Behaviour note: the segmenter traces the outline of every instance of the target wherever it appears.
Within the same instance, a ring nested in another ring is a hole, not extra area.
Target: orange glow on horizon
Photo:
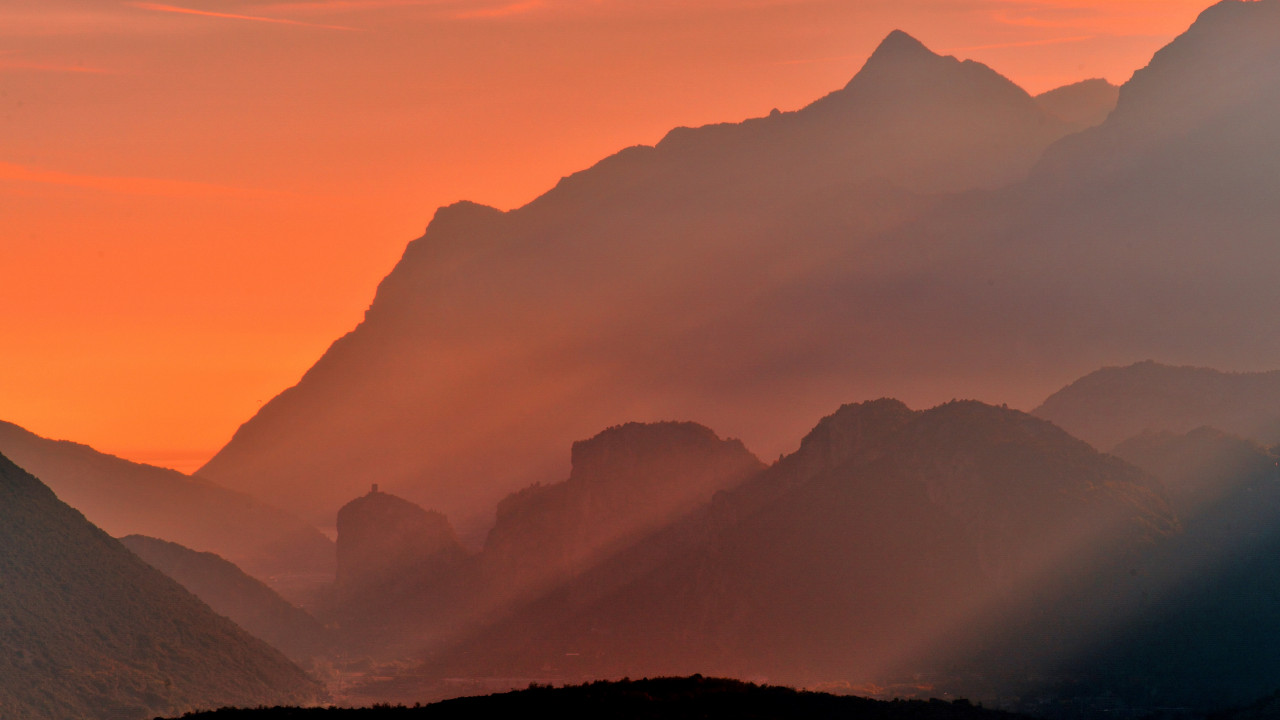
[[[192,470],[215,451],[267,400],[295,382],[329,344],[358,323],[380,281],[439,206],[466,198],[504,208],[521,206],[565,176],[629,145],[655,143],[673,126],[732,121],[800,107],[845,84],[888,31],[901,27],[935,50],[984,62],[1034,93],[1093,76],[1123,82],[1202,11],[1208,2],[945,0],[891,3],[838,0],[723,0],[626,3],[609,0],[404,0],[120,2],[50,0],[29,7],[0,9],[0,264],[9,272],[0,290],[0,349],[7,362],[0,380],[0,418],[47,436],[87,443],[101,450]]]

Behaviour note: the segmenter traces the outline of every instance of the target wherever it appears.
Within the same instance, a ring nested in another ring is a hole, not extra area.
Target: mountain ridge
[[[317,503],[317,478],[343,477],[343,499],[374,482],[419,504],[445,511],[473,547],[491,522],[486,509],[510,490],[564,476],[565,466],[551,450],[618,422],[694,416],[740,437],[773,437],[765,426],[786,422],[798,438],[808,418],[827,402],[808,373],[836,374],[840,353],[812,353],[817,369],[801,368],[795,382],[808,394],[801,406],[783,399],[801,388],[775,385],[774,412],[750,411],[747,395],[763,380],[752,368],[787,368],[819,340],[817,326],[790,324],[802,337],[793,342],[775,332],[774,315],[791,303],[790,281],[840,265],[834,261],[915,211],[936,193],[999,184],[1022,175],[1067,126],[1044,113],[1030,96],[990,69],[921,50],[893,50],[909,42],[896,36],[845,87],[796,112],[720,125],[674,129],[655,146],[628,148],[574,175],[522,208],[504,212],[466,202],[443,208],[381,284],[361,326],[334,343],[297,385],[268,402],[200,472],[232,486],[261,488],[271,501],[307,504],[309,515],[324,515],[341,503],[337,492]],[[898,75],[923,80],[901,107],[881,103],[873,91]],[[737,312],[753,303],[768,303],[761,320],[740,321]],[[504,418],[488,411],[489,397],[503,397]],[[354,444],[365,447],[359,458],[341,448]],[[927,67],[922,74],[911,68],[913,57]],[[377,397],[382,410],[365,407]]]

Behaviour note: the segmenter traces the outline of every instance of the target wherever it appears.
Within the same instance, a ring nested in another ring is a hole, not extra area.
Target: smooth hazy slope
[[[322,688],[282,655],[217,614],[182,587],[147,564],[56,497],[50,489],[0,455],[0,635],[0,713],[8,720],[71,718],[137,720],[194,709],[315,701]]]
[[[1226,373],[1202,367],[1175,367],[1148,361],[1124,367],[1104,368],[1081,378],[1050,396],[1034,413],[1053,422],[1102,449],[1109,449],[1126,440],[1145,432],[1184,433],[1203,426],[1209,426],[1269,445],[1280,443],[1280,372],[1250,373]]]
[[[264,584],[246,574],[232,563],[212,553],[193,551],[178,544],[138,535],[120,538],[121,543],[149,564],[176,581],[219,614],[230,619],[246,631],[268,643],[295,661],[303,664],[330,649],[329,633],[321,624],[304,611],[289,603]]]
[[[708,506],[631,547],[457,647],[424,670],[426,675],[565,678],[704,672],[809,684],[826,681],[861,683],[963,668],[996,676],[1016,670],[1029,675],[1086,638],[1100,612],[1112,620],[1142,606],[1141,580],[1130,576],[1149,546],[1177,530],[1177,522],[1147,475],[1115,458],[1104,456],[1049,423],[1015,411],[964,401],[917,413],[893,400],[844,407],[818,424],[795,453],[735,489],[719,493]]]
[[[1102,124],[1116,107],[1119,97],[1120,88],[1103,79],[1089,79],[1043,93],[1035,98],[1040,107],[1050,114],[1080,129],[1092,127]]]
[[[324,517],[373,482],[450,517],[465,538],[477,543],[499,498],[520,487],[565,476],[561,447],[602,427],[628,422],[695,417],[769,454],[790,446],[835,397],[863,396],[891,377],[914,376],[917,354],[892,350],[877,308],[850,309],[841,287],[828,287],[824,273],[853,259],[874,264],[884,249],[871,239],[932,203],[930,193],[1000,186],[1020,178],[1069,126],[1044,112],[1028,94],[984,65],[935,55],[905,33],[892,33],[846,87],[798,111],[730,124],[675,129],[655,147],[632,147],[570,178],[527,206],[507,213],[465,202],[441,210],[381,286],[361,326],[336,342],[299,383],[264,406],[200,472],[215,480]],[[794,292],[817,278],[820,298]]]
[[[176,471],[130,462],[76,443],[42,438],[11,424],[0,422],[0,452],[45,482],[63,500],[115,537],[138,534],[166,539],[199,550],[217,552],[262,579],[279,573],[302,572],[333,575],[333,544],[315,528],[289,514],[263,504],[252,497]]]

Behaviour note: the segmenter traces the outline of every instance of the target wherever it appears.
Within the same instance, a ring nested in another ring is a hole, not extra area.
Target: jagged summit
[[[933,52],[919,40],[907,33],[899,29],[895,29],[884,38],[873,53],[868,62],[882,62],[896,59],[911,58],[935,58],[940,56]]]
[[[845,87],[810,106],[815,109],[824,106],[846,108],[852,106],[895,108],[910,115],[921,112],[921,104],[936,105],[936,111],[953,117],[961,107],[983,107],[989,112],[994,108],[1014,108],[1031,115],[1041,114],[1030,95],[1017,85],[988,66],[978,62],[935,53],[914,37],[900,30],[895,30],[884,39],[864,65]]]

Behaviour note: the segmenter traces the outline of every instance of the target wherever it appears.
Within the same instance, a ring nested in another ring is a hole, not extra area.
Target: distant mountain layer
[[[379,491],[375,484],[371,492],[346,504],[337,514],[338,552],[337,600],[341,608],[349,608],[354,615],[369,617],[386,606],[413,602],[466,560],[468,553],[459,541],[448,519],[440,513],[426,510],[404,499]]]
[[[327,629],[304,611],[286,601],[263,583],[247,575],[232,563],[212,553],[194,551],[174,543],[138,535],[120,538],[121,543],[149,564],[176,581],[218,613],[230,619],[246,631],[276,648],[296,662],[305,663],[331,648]]]
[[[419,708],[391,707],[364,709],[297,709],[227,710],[186,716],[191,720],[257,720],[312,719],[357,720],[365,718],[401,718],[554,717],[569,720],[596,720],[600,718],[624,718],[635,720],[827,720],[855,718],[862,720],[1014,720],[1025,717],[995,710],[987,710],[964,701],[899,701],[887,702],[727,680],[696,676],[688,678],[663,678],[601,682],[556,688],[548,686],[494,695],[454,699]]]
[[[70,718],[137,720],[202,708],[315,702],[322,688],[282,655],[217,614],[182,587],[143,561],[61,501],[43,484],[0,455],[0,637],[0,714],[7,720]]]
[[[1170,366],[1148,361],[1124,367],[1108,367],[1085,376],[1050,396],[1034,413],[1053,422],[1102,449],[1109,449],[1141,433],[1158,432],[1185,433],[1200,427],[1209,426],[1268,445],[1280,443],[1280,371],[1260,373],[1226,373],[1208,368]]]
[[[595,565],[598,561],[705,504],[718,492],[732,488],[766,467],[737,440],[719,438],[712,430],[695,423],[662,422],[650,424],[630,423],[609,429],[588,440],[573,443],[571,473],[566,481],[549,485],[536,485],[512,494],[499,503],[495,525],[490,532],[479,560],[488,583],[496,588],[506,587],[511,596],[552,585]]]
[[[1097,126],[1103,123],[1115,108],[1119,99],[1120,88],[1103,79],[1090,79],[1055,89],[1034,97],[1042,110],[1079,129],[1084,129]]]
[[[890,35],[846,87],[796,112],[669,133],[656,147],[631,147],[570,178],[525,207],[505,212],[466,203],[441,209],[381,286],[361,326],[335,343],[299,383],[266,405],[203,470],[212,479],[322,518],[372,483],[449,516],[465,542],[479,543],[496,500],[520,487],[565,476],[559,448],[600,428],[630,420],[698,418],[768,457],[789,449],[833,398],[871,398],[893,393],[925,407],[958,395],[1031,406],[1063,379],[1130,358],[1157,357],[1198,365],[1267,365],[1280,355],[1280,335],[1273,317],[1280,295],[1271,267],[1280,210],[1280,1],[1227,2],[1213,6],[1120,89],[1118,103],[1101,125],[1073,134],[1057,102],[1083,107],[1091,85],[1036,100],[986,66],[936,55],[902,32]]]
[[[918,413],[895,401],[884,400],[845,407],[816,426],[796,452],[735,488],[717,494],[707,506],[616,554],[427,664],[417,677],[599,677],[706,672],[810,684],[829,681],[884,682],[902,673],[931,674],[962,667],[996,676],[1009,671],[1032,674],[1085,638],[1099,612],[1114,620],[1142,608],[1141,587],[1130,573],[1149,547],[1176,532],[1177,523],[1150,477],[1117,459],[1102,455],[1047,422],[1010,410],[961,401]]]
[[[12,424],[0,422],[0,452],[48,484],[63,500],[114,536],[140,534],[172,541],[191,548],[219,553],[262,579],[280,573],[309,573],[333,575],[333,544],[316,529],[289,514],[259,502],[252,497],[176,471],[130,462],[76,443],[44,439]]]

